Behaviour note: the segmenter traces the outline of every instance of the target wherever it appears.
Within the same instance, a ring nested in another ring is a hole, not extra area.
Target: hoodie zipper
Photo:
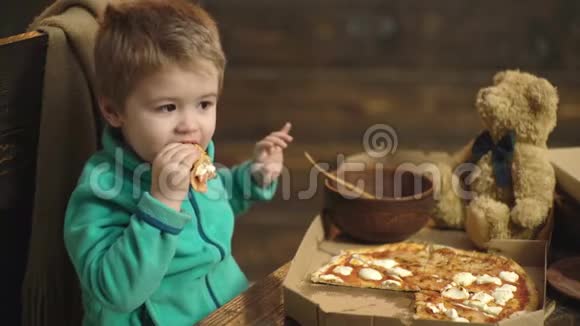
[[[225,253],[224,249],[215,242],[209,238],[203,229],[201,223],[201,213],[196,201],[192,192],[190,191],[189,195],[190,201],[196,214],[198,227],[201,236],[203,240],[213,245],[219,250],[220,256],[220,261],[224,260],[225,254]]]
[[[224,249],[215,242],[209,238],[203,229],[201,222],[201,213],[196,201],[192,192],[190,190],[189,194],[189,198],[195,213],[197,217],[197,223],[200,234],[203,240],[210,244],[215,246],[218,250],[220,255],[220,261],[224,260],[225,254]],[[208,289],[211,297],[216,307],[220,307],[219,303],[215,294],[209,283],[208,274],[205,277],[205,282]]]

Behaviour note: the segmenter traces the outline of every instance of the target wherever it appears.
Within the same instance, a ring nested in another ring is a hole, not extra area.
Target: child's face
[[[219,79],[216,67],[208,61],[200,61],[191,69],[185,69],[177,65],[168,66],[140,81],[128,97],[123,111],[118,116],[118,122],[122,130],[125,140],[141,158],[151,163],[157,154],[168,144],[176,142],[187,143],[196,143],[206,148],[214,134],[216,121],[216,109]]]

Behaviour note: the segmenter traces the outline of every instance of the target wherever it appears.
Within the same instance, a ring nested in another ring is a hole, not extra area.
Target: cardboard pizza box
[[[321,217],[317,216],[309,227],[297,251],[283,285],[283,292],[286,314],[304,326],[329,326],[352,325],[356,326],[403,325],[457,325],[456,322],[447,321],[413,320],[414,308],[414,295],[409,293],[375,289],[362,289],[311,283],[310,274],[327,263],[330,258],[344,249],[369,247],[358,243],[326,239]],[[548,245],[546,241],[536,240],[494,240],[490,246],[494,252],[512,258],[522,266],[534,281],[539,293],[540,309],[499,323],[496,325],[524,326],[543,325],[544,319],[546,257]],[[447,231],[425,228],[409,239],[447,245],[462,249],[474,249],[464,231]]]
[[[554,148],[549,150],[549,158],[554,168],[558,185],[569,195],[573,197],[576,200],[580,202],[580,147],[566,147],[564,148]]]
[[[294,258],[291,267],[283,284],[283,291],[286,313],[303,325],[327,326],[332,325],[457,325],[456,322],[447,321],[417,320],[413,319],[414,311],[414,295],[410,293],[373,289],[362,289],[310,283],[310,274],[328,262],[330,258],[344,249],[363,248],[369,246],[354,242],[341,242],[342,240],[328,240],[324,232],[325,228],[321,217],[317,215],[306,233]],[[541,309],[501,322],[497,325],[506,325],[523,326],[544,324],[547,253],[550,236],[545,240],[493,240],[490,244],[490,250],[514,259],[523,267],[537,285]],[[366,153],[359,153],[348,156],[338,164],[338,169],[346,167],[350,164],[373,164],[378,162],[385,165],[413,164],[414,166],[428,170],[440,162],[450,162],[453,158],[448,152],[428,152],[413,150],[400,150],[395,153],[377,158],[371,157]],[[425,241],[469,250],[475,249],[464,231],[454,231],[425,228],[408,240]]]

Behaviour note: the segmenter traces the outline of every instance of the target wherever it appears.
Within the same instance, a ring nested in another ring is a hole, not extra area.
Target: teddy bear
[[[483,132],[445,162],[439,164],[441,180],[437,202],[433,217],[439,227],[464,229],[476,246],[483,248],[490,239],[534,239],[546,223],[552,208],[556,183],[554,170],[547,157],[547,141],[557,122],[557,109],[559,100],[557,89],[546,79],[518,70],[506,70],[495,73],[492,86],[480,89],[476,98],[476,108],[484,127]]]

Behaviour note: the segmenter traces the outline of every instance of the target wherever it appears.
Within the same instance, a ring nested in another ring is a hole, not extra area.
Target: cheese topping
[[[470,299],[472,300],[479,301],[485,304],[486,304],[494,300],[493,296],[483,292],[478,292],[474,294],[473,294]]]
[[[480,311],[489,314],[496,316],[500,314],[503,309],[502,307],[492,306],[488,306],[487,304],[480,301],[473,300],[469,300],[463,302],[465,305],[476,308]]]
[[[492,283],[498,285],[502,285],[502,283],[500,279],[496,277],[493,277],[487,274],[483,274],[485,275],[479,276],[477,278],[476,283],[479,284],[483,284]]]
[[[195,175],[197,176],[201,176],[206,174],[207,173],[214,173],[216,169],[212,164],[201,164],[197,170],[195,171]]]
[[[320,278],[321,279],[325,281],[334,281],[340,283],[344,283],[344,281],[339,277],[335,275],[331,274],[324,274],[326,275],[321,275]]]
[[[383,278],[382,274],[378,271],[374,269],[370,268],[362,268],[359,272],[359,276],[364,279],[367,280],[377,281],[382,279]]]
[[[475,276],[468,272],[460,272],[462,273],[458,273],[453,276],[453,281],[458,284],[464,286],[468,286],[472,284],[477,278]]]
[[[442,296],[453,299],[460,300],[464,300],[469,298],[469,293],[466,289],[459,287],[452,287],[447,289],[442,292]]]
[[[456,310],[454,309],[446,309],[442,302],[435,305],[429,302],[425,306],[434,314],[443,313],[453,321],[456,322],[465,322],[469,323],[469,320],[463,317],[459,316]]]
[[[457,284],[454,282],[452,282],[450,283],[443,288],[442,291],[444,291],[451,288],[456,287],[457,287]]]
[[[391,259],[376,259],[371,261],[371,264],[374,265],[388,269],[392,268],[398,264],[395,260]]]
[[[432,313],[436,314],[440,312],[440,309],[439,309],[433,304],[429,302],[429,303],[426,304],[427,308],[431,310]]]
[[[410,271],[399,267],[395,267],[387,269],[387,273],[390,275],[395,275],[401,277],[406,277],[411,276],[414,274]]]
[[[438,302],[437,307],[440,311],[445,312],[447,311],[447,309],[444,305],[443,303],[439,303]]]
[[[504,305],[510,300],[514,297],[513,294],[517,289],[515,286],[508,284],[504,284],[503,286],[496,289],[494,291],[492,294],[493,298],[494,297],[497,304],[502,306]]]
[[[503,306],[510,300],[513,298],[513,293],[510,291],[494,291],[493,295],[497,304]]]
[[[459,316],[456,310],[454,309],[448,309],[446,313],[447,317],[449,317],[452,321],[459,322],[469,322],[469,320],[465,318]]]
[[[486,305],[486,304],[480,301],[474,300],[467,300],[462,303],[468,306],[481,310],[483,310]]]
[[[503,309],[502,307],[496,306],[489,306],[485,305],[483,308],[483,312],[496,316],[500,314]]]
[[[517,287],[513,286],[515,285],[507,284],[505,284],[500,287],[497,289],[501,289],[513,292],[516,292],[517,291]]]
[[[393,286],[400,287],[402,286],[401,282],[393,280],[385,280],[383,283],[383,285],[388,286]]]
[[[452,309],[447,310],[446,314],[448,318],[454,319],[459,317],[457,312],[456,309],[452,308]]]
[[[349,266],[337,266],[333,269],[333,273],[338,274],[345,276],[349,276],[352,272],[353,268]]]
[[[518,273],[506,271],[502,271],[501,273],[500,271],[499,277],[503,280],[507,282],[514,283],[518,281],[519,277]]]
[[[474,308],[477,310],[483,310],[484,306],[486,306],[486,304],[480,301],[474,300],[465,300],[467,301],[463,301],[463,304],[473,309]]]
[[[364,260],[361,256],[357,255],[353,255],[349,262],[351,265],[356,266],[362,266],[367,264],[366,260]]]

